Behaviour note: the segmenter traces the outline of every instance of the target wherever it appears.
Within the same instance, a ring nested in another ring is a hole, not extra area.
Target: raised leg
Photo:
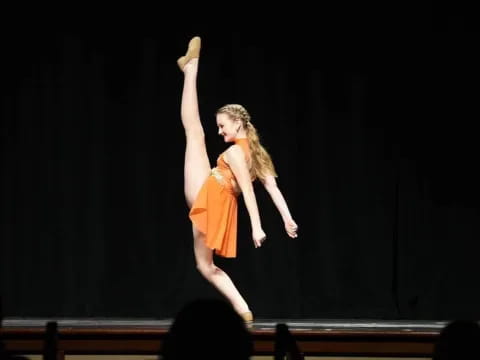
[[[184,79],[181,103],[181,118],[184,128],[186,136],[186,145],[184,169],[184,190],[188,206],[191,206],[205,180],[210,175],[210,165],[206,149],[204,131],[201,122],[199,112],[197,94],[197,77],[199,58],[199,38],[194,38],[190,43],[188,53],[177,61],[184,74]],[[196,51],[193,55],[197,54],[197,57],[192,57],[192,42]]]

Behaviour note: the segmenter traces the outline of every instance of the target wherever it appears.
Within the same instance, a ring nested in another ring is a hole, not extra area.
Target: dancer
[[[201,44],[201,39],[197,36],[190,40],[186,54],[178,59],[177,63],[184,74],[184,78],[181,105],[181,118],[186,136],[186,146],[184,172],[184,189],[187,203],[190,209],[189,216],[192,222],[194,241],[194,250],[197,267],[201,274],[227,298],[249,327],[253,324],[253,315],[245,301],[227,274],[213,263],[213,250],[219,256],[236,258],[237,217],[237,196],[242,194],[250,219],[253,241],[256,248],[261,246],[267,237],[262,227],[252,183],[257,178],[263,183],[283,219],[287,234],[293,238],[297,238],[297,226],[290,213],[285,200],[276,183],[276,173],[270,156],[260,143],[257,132],[250,119],[250,115],[243,106],[236,104],[225,105],[217,110],[216,119],[219,135],[223,137],[225,142],[233,144],[217,158],[217,166],[211,169],[205,143],[205,138],[199,112],[197,94],[197,76]]]

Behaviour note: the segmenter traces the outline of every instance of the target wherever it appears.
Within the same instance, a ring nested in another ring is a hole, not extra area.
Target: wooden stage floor
[[[287,324],[302,352],[307,356],[362,356],[385,357],[431,357],[435,341],[446,322],[438,321],[377,320],[361,319],[256,319],[251,332],[254,343],[255,355],[273,355],[275,342],[275,326],[279,323]],[[59,358],[71,354],[115,354],[119,355],[136,354],[159,354],[163,338],[173,319],[136,319],[92,318],[77,319],[69,318],[5,318],[0,333],[4,345],[7,350],[20,354],[41,354],[43,349],[46,322],[56,321],[58,325],[58,342]]]

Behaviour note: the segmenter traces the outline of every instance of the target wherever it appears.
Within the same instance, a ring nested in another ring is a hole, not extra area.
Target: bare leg
[[[205,234],[201,233],[193,226],[194,242],[194,251],[197,264],[197,268],[204,277],[211,283],[229,300],[236,311],[241,315],[249,311],[248,305],[239,292],[228,275],[213,263],[213,251],[205,246]]]
[[[210,173],[210,165],[206,149],[204,131],[201,123],[198,106],[196,82],[198,67],[198,58],[194,58],[187,63],[184,68],[184,81],[181,104],[181,117],[186,136],[186,146],[184,170],[184,189],[187,203],[190,208],[204,182]]]
[[[181,117],[186,136],[186,145],[184,175],[184,188],[187,204],[191,207],[202,185],[210,173],[210,166],[205,144],[205,137],[199,114],[197,95],[197,86],[198,58],[192,58],[185,64],[181,63],[181,68],[184,73],[184,81],[181,104]],[[242,297],[227,274],[213,264],[213,250],[208,248],[205,244],[205,234],[201,233],[193,226],[194,242],[194,250],[197,266],[201,274],[210,282],[231,302],[233,307],[239,314],[243,314],[249,311],[248,305]]]

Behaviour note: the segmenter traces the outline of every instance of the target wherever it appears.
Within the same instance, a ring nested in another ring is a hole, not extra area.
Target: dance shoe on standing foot
[[[253,316],[252,312],[248,311],[249,312],[242,313],[241,316],[243,319],[247,328],[251,328],[253,325]]]

